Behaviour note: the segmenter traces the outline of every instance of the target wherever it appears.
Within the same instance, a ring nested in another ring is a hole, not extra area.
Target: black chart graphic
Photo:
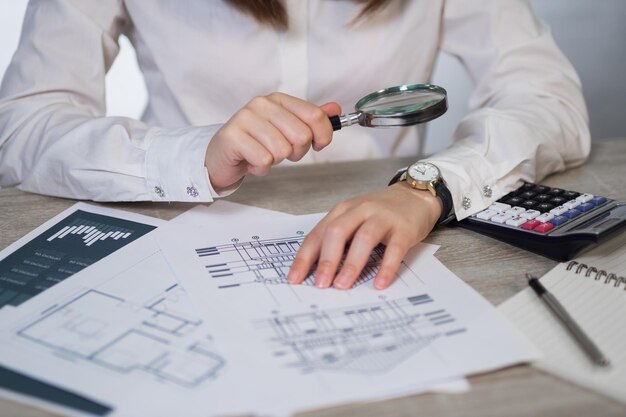
[[[154,229],[154,226],[84,211],[78,209],[0,261],[0,308],[6,305],[17,306],[30,298],[103,258]]]
[[[210,277],[220,281],[219,289],[230,288],[249,283],[280,284],[287,284],[287,274],[297,252],[305,236],[303,236],[264,240],[255,240],[195,249],[197,256],[205,259],[205,267]],[[361,275],[354,284],[355,287],[365,283],[373,279],[377,273],[384,251],[384,246],[379,246],[374,249]],[[314,276],[311,272],[308,277],[303,281],[302,285],[314,286]],[[212,259],[220,260],[212,262]]]
[[[444,309],[439,307],[427,293],[414,296],[347,308],[343,308],[292,315],[278,315],[257,323],[257,329],[268,333],[268,340],[272,347],[274,356],[284,361],[285,366],[298,368],[304,372],[329,371],[375,374],[387,372],[407,358],[428,346],[437,339],[451,336],[465,332],[465,328],[458,325],[455,318]]]
[[[56,239],[62,239],[69,235],[75,235],[80,236],[86,246],[90,246],[98,242],[108,239],[118,240],[119,239],[126,239],[133,235],[133,230],[116,226],[112,226],[79,218],[73,222],[60,230],[45,240],[50,242]]]

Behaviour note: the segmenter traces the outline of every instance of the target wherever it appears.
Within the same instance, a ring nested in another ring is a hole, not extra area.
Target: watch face
[[[407,172],[408,176],[417,181],[424,182],[429,182],[434,180],[439,177],[439,171],[437,167],[432,164],[424,162],[419,162],[414,164],[409,167]]]

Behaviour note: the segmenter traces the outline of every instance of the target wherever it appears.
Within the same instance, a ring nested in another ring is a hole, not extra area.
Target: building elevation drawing
[[[236,241],[231,244],[199,248],[195,249],[196,254],[206,262],[205,268],[211,278],[220,281],[219,288],[230,288],[249,283],[282,284],[287,284],[287,274],[297,252],[305,236],[297,236],[276,239],[260,240],[254,240],[243,242]],[[377,272],[384,250],[383,246],[375,248],[354,287],[361,285],[373,279]],[[312,271],[301,285],[314,285],[314,275]],[[219,262],[212,262],[212,259],[219,259]]]

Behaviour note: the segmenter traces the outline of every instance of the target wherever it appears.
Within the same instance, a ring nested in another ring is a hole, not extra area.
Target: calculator
[[[488,236],[558,261],[568,261],[582,251],[601,242],[626,227],[626,202],[616,201],[605,197],[525,182],[521,187],[509,193],[484,210],[456,223],[459,226]]]

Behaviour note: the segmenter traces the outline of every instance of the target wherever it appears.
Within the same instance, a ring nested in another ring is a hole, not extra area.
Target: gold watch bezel
[[[441,181],[441,172],[437,166],[429,162],[420,161],[410,165],[405,173],[405,177],[406,181],[412,188],[422,190],[426,190],[430,191],[433,196],[437,196],[435,188],[436,184]],[[409,174],[412,167],[418,164],[428,165],[434,167],[437,172],[437,176],[433,180],[427,181],[420,180],[413,177]]]

